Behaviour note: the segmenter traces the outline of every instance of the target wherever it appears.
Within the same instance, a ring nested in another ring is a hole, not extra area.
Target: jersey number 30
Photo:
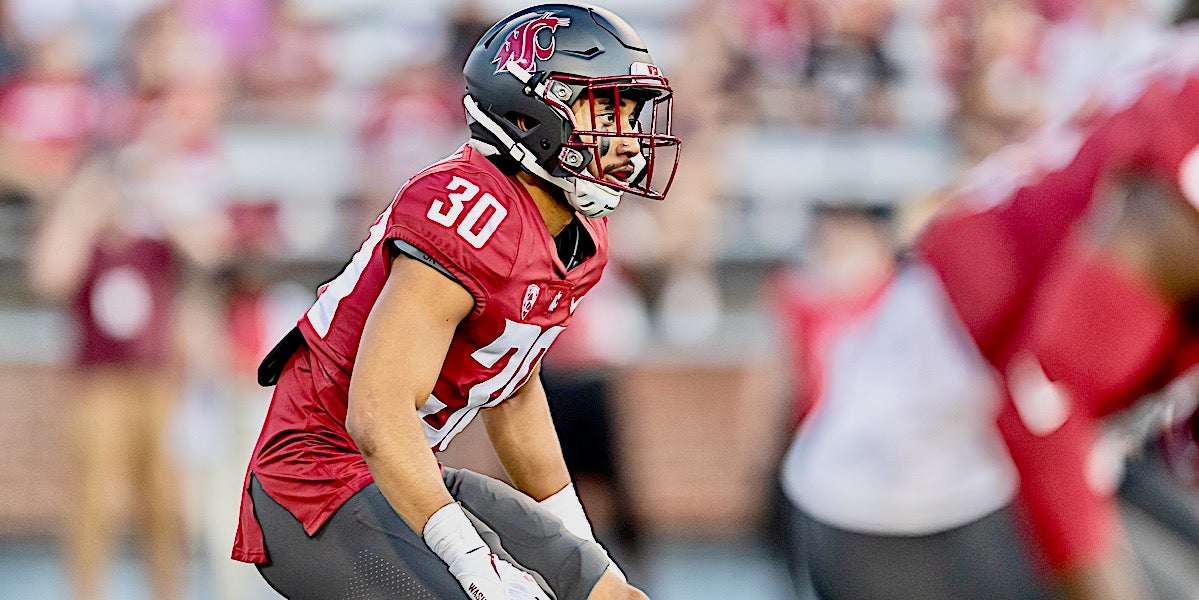
[[[507,209],[489,193],[485,192],[480,196],[478,186],[456,175],[445,188],[451,192],[448,196],[448,200],[434,199],[427,213],[427,217],[434,222],[447,227],[456,227],[456,232],[474,247],[478,249],[483,247],[507,214]],[[470,209],[463,217],[465,205],[472,202]],[[483,217],[490,212],[490,217],[483,223]]]

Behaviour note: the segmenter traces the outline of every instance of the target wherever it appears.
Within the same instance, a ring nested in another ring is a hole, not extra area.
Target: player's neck
[[[551,237],[555,237],[574,219],[574,211],[567,206],[560,197],[561,191],[531,174],[524,172],[517,172],[516,177],[519,182],[527,191],[532,198],[540,213]]]

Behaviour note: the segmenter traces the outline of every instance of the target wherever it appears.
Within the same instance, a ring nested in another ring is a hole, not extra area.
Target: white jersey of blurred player
[[[1099,419],[1125,408],[1194,365],[1197,343],[1193,320],[1182,314],[1195,280],[1189,213],[1199,207],[1199,128],[1191,118],[1199,108],[1199,34],[1184,31],[1133,69],[1109,76],[1079,113],[980,165],[954,194],[956,203],[928,226],[876,310],[849,330],[831,355],[824,392],[788,452],[782,474],[785,491],[808,517],[844,532],[881,536],[937,535],[966,526],[1008,504],[1017,488],[1029,517],[1030,538],[1058,577],[1080,583],[1098,563],[1111,564],[1121,548],[1118,518],[1110,497],[1118,476],[1097,441]],[[1135,246],[1172,266],[1140,265],[1126,256],[1128,243],[1103,246],[1113,234],[1091,231],[1089,218],[1122,190],[1130,198],[1108,228],[1137,236]]]
[[[1016,490],[1016,474],[994,424],[1000,397],[994,374],[957,322],[936,276],[917,262],[902,267],[874,310],[848,329],[833,350],[826,370],[825,391],[801,427],[786,457],[782,483],[789,498],[813,517],[851,530],[891,535],[925,535],[949,529],[991,513],[1008,504]]]

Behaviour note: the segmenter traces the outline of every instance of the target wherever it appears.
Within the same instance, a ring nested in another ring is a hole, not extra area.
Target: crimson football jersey
[[[575,307],[598,281],[608,256],[606,219],[577,218],[595,243],[595,254],[568,271],[559,258],[555,244],[534,201],[522,187],[469,145],[412,178],[369,230],[369,234],[342,273],[321,288],[317,299],[298,324],[307,345],[292,356],[280,380],[248,471],[258,479],[267,493],[296,516],[312,535],[348,498],[374,480],[345,426],[349,385],[363,326],[386,280],[396,240],[416,248],[437,262],[474,297],[474,309],[456,330],[430,398],[419,411],[431,449],[443,450],[483,408],[494,406],[515,393],[528,379],[548,348],[571,320]],[[250,562],[268,561],[246,486],[243,490],[241,518],[233,558]]]

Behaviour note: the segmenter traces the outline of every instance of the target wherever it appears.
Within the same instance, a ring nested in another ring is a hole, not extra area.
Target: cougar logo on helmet
[[[554,55],[555,43],[552,34],[559,26],[567,28],[570,24],[570,18],[555,16],[553,12],[545,12],[518,26],[508,34],[491,63],[497,64],[495,73],[505,72],[510,61],[528,71],[534,71],[537,60],[548,60]],[[549,27],[551,35],[549,46],[542,46],[537,39],[538,32]]]

